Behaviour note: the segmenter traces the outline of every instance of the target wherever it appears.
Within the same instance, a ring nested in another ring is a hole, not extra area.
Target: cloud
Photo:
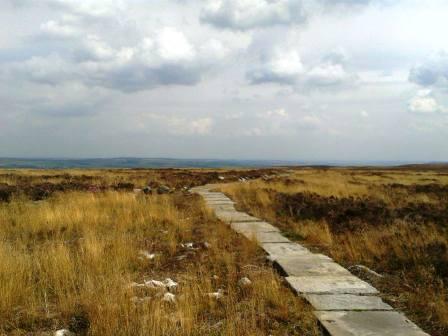
[[[358,76],[347,69],[347,57],[345,52],[341,50],[333,51],[323,56],[321,60],[316,64],[312,65],[304,65],[301,60],[299,53],[295,48],[288,47],[284,49],[278,47],[271,56],[262,58],[260,63],[254,68],[248,71],[246,75],[251,84],[274,83],[305,87],[306,88],[326,88],[346,86],[352,86],[357,82]]]
[[[448,110],[443,106],[438,103],[436,99],[432,95],[432,91],[427,89],[423,90],[419,90],[416,96],[411,99],[409,103],[409,111],[417,113],[426,114],[431,114],[439,112],[447,112]]]
[[[306,21],[307,17],[306,9],[302,0],[278,0],[274,1],[270,0],[208,0],[201,13],[201,21],[215,26],[221,28],[225,28],[241,30],[245,30],[276,25],[281,25],[300,24]]]
[[[38,1],[30,0],[12,0],[14,5],[18,7],[26,7],[45,6],[51,9],[60,11],[81,17],[96,19],[115,17],[126,10],[127,6],[124,0],[42,0]]]
[[[368,118],[369,117],[369,113],[367,111],[363,110],[360,112],[360,116],[364,118]]]
[[[50,85],[56,85],[66,82],[79,82],[85,85],[102,87],[127,92],[131,92],[149,89],[164,85],[193,85],[200,81],[204,72],[223,59],[231,52],[220,41],[215,39],[196,44],[192,44],[182,31],[170,27],[165,27],[154,32],[140,41],[134,46],[114,47],[110,45],[100,37],[92,34],[75,39],[69,43],[74,50],[69,56],[63,55],[60,49],[55,50],[52,54],[45,56],[34,56],[22,62],[13,62],[6,65],[2,71],[6,77]],[[58,25],[53,23],[44,25],[45,31],[57,31]],[[71,33],[68,29],[64,34]],[[76,36],[69,34],[72,38]]]
[[[287,26],[294,25],[301,25],[307,22],[308,18],[319,13],[325,9],[342,9],[363,7],[372,3],[384,3],[389,0],[207,0],[202,10],[200,18],[202,22],[207,23],[216,27],[225,29],[246,30],[276,26],[281,25]]]
[[[443,88],[448,89],[448,51],[440,51],[432,55],[422,63],[412,68],[409,75],[409,80],[419,85],[427,87],[439,87]]]
[[[265,57],[259,65],[255,69],[251,70],[247,73],[247,77],[252,84],[257,84],[273,82],[283,84],[294,84],[304,72],[304,68],[298,51],[294,49],[288,49],[284,50],[277,48],[272,55]]]

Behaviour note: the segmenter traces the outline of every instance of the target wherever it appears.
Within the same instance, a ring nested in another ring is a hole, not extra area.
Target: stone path
[[[200,194],[205,200],[208,206],[213,209],[217,217],[228,224],[236,231],[249,239],[255,239],[284,276],[291,288],[299,295],[303,297],[314,307],[316,316],[330,336],[430,336],[401,314],[382,301],[377,290],[369,284],[353,275],[347,270],[325,255],[313,253],[299,244],[292,242],[281,234],[278,228],[257,218],[236,210],[233,201],[222,193],[212,191],[218,185],[206,185],[200,187],[192,188],[192,192]]]

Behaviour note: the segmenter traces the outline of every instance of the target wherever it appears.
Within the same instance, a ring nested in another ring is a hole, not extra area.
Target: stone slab
[[[299,244],[295,243],[281,243],[283,244],[275,243],[264,243],[260,245],[266,253],[267,251],[272,261],[279,257],[295,256],[300,255],[308,255],[312,253],[309,250]]]
[[[323,276],[292,276],[284,278],[297,293],[304,294],[363,294],[367,295],[372,294],[378,294],[377,290],[369,284],[352,275],[327,275]]]
[[[391,306],[383,302],[381,298],[376,296],[367,296],[348,294],[321,295],[311,294],[303,295],[311,305],[318,311],[351,311],[355,310],[357,311],[394,310]]]
[[[240,233],[244,233],[265,232],[279,232],[279,229],[270,224],[266,222],[233,222],[231,223],[231,227],[236,231]]]
[[[232,205],[236,203],[234,202],[229,199],[216,199],[214,200],[206,200],[206,203],[209,204],[213,205],[216,204],[232,204]]]
[[[216,216],[222,220],[230,222],[250,222],[263,221],[259,219],[246,214],[246,213],[235,211],[220,210],[216,210],[215,212]]]
[[[254,232],[251,236],[247,236],[247,238],[257,240],[258,243],[285,243],[290,242],[289,240],[278,232]]]
[[[351,274],[349,271],[340,265],[330,260],[325,259],[326,256],[320,257],[317,255],[312,255],[308,256],[304,256],[282,257],[276,258],[275,263],[289,276],[309,276],[332,275],[345,275],[350,276]]]
[[[362,312],[314,312],[318,319],[331,336],[429,336],[403,315],[397,312],[370,311]]]

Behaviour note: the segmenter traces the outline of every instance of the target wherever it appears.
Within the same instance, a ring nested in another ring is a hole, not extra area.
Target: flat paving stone
[[[397,312],[390,311],[390,312],[375,311],[355,312],[315,312],[316,316],[331,336],[430,336],[424,332],[402,314]]]
[[[346,275],[350,276],[351,274],[349,271],[340,265],[330,260],[325,259],[326,256],[318,257],[318,255],[312,255],[308,256],[304,256],[282,257],[276,258],[275,263],[289,276],[309,276],[332,275]]]
[[[282,257],[302,255],[306,255],[313,254],[309,250],[299,244],[290,242],[291,243],[265,243],[261,244],[262,249],[269,254],[270,257],[273,261],[277,258]]]
[[[211,200],[206,200],[206,203],[209,204],[233,204],[231,205],[235,204],[234,202],[229,199],[213,199]]]
[[[297,293],[304,294],[378,294],[378,291],[368,283],[352,275],[324,275],[320,276],[292,276],[284,278]]]
[[[255,232],[250,236],[247,237],[250,239],[254,239],[258,241],[260,243],[283,243],[290,242],[289,240],[278,232]]]
[[[231,227],[236,231],[240,233],[267,232],[279,232],[279,229],[270,224],[266,222],[231,222]]]
[[[216,210],[215,213],[217,217],[225,221],[232,222],[248,222],[263,221],[259,219],[246,214],[246,213],[236,211]]]
[[[394,310],[391,306],[383,302],[381,298],[376,296],[366,296],[350,294],[340,294],[326,295],[306,294],[304,296],[311,305],[318,311],[351,311],[355,310],[357,311]]]

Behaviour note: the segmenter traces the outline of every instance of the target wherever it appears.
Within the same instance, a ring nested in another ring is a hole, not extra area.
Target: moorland
[[[247,169],[68,169],[61,170],[0,169],[0,322],[0,335],[53,335],[56,330],[66,329],[78,335],[320,335],[320,330],[309,306],[290,290],[255,243],[240,236],[216,218],[200,197],[188,192],[191,187],[212,183],[236,201],[239,208],[268,221],[280,228],[289,238],[328,255],[381,290],[383,298],[433,335],[447,335],[448,329],[448,168],[439,165],[386,168],[348,168],[310,167]]]

